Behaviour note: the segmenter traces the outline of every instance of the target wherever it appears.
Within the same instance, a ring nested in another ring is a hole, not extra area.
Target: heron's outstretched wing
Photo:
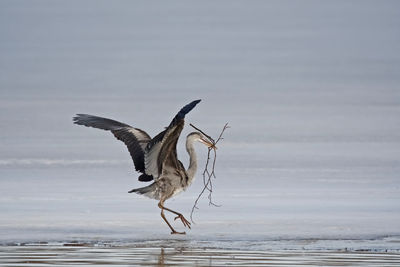
[[[162,168],[164,163],[166,163],[172,167],[178,168],[180,166],[177,158],[176,145],[181,132],[184,126],[184,119],[185,115],[191,111],[201,100],[197,100],[188,104],[181,109],[173,119],[169,126],[163,131],[156,136],[147,144],[144,155],[145,161],[145,173],[148,175],[152,175],[156,180],[162,172]]]
[[[136,170],[140,172],[144,173],[145,169],[144,160],[144,150],[151,138],[145,131],[117,121],[101,117],[84,114],[77,114],[73,119],[74,123],[80,125],[111,131],[117,139],[122,141],[127,146],[134,163]]]

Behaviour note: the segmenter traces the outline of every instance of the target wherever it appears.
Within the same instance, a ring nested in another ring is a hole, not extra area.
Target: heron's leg
[[[167,224],[171,230],[172,231],[171,234],[187,234],[184,232],[179,232],[175,231],[175,230],[171,225],[166,218],[164,214],[164,210],[165,208],[163,206],[161,200],[158,205],[161,210],[161,216]]]
[[[184,226],[189,228],[190,230],[191,228],[191,224],[182,214],[165,207],[164,207],[162,202],[160,200],[159,206],[162,210],[164,209],[168,211],[177,215],[174,220],[179,219],[177,218],[181,219],[182,222]]]

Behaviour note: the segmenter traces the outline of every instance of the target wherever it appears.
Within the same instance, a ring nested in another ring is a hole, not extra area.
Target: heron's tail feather
[[[128,193],[135,193],[147,196],[147,197],[155,199],[159,199],[158,195],[156,191],[156,183],[152,183],[152,184],[148,186],[135,189],[130,190]]]

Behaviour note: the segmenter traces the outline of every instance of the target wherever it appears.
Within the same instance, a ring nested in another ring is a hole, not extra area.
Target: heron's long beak
[[[217,148],[213,143],[208,140],[204,138],[200,138],[199,141],[200,142],[204,144],[208,147],[210,148],[217,149]]]

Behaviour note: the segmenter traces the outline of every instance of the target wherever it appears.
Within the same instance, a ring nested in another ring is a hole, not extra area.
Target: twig
[[[212,200],[212,195],[213,189],[212,178],[216,178],[215,170],[217,154],[216,153],[216,145],[219,141],[224,139],[222,137],[225,131],[225,130],[229,128],[228,123],[226,123],[223,128],[219,136],[216,141],[211,137],[198,128],[191,124],[189,125],[198,131],[208,138],[213,145],[210,147],[208,149],[207,159],[203,173],[203,188],[195,201],[191,211],[190,217],[192,222],[194,223],[193,216],[194,210],[198,209],[198,203],[201,197],[207,189],[208,193],[209,205],[219,207],[220,205],[215,204]],[[214,152],[212,159],[212,163],[211,168],[209,171],[211,157],[211,153],[212,149]]]
[[[192,127],[201,133],[205,136],[214,144],[216,143],[213,138],[206,134],[201,130],[192,124],[190,122],[190,126]],[[227,124],[226,125],[227,127]]]

